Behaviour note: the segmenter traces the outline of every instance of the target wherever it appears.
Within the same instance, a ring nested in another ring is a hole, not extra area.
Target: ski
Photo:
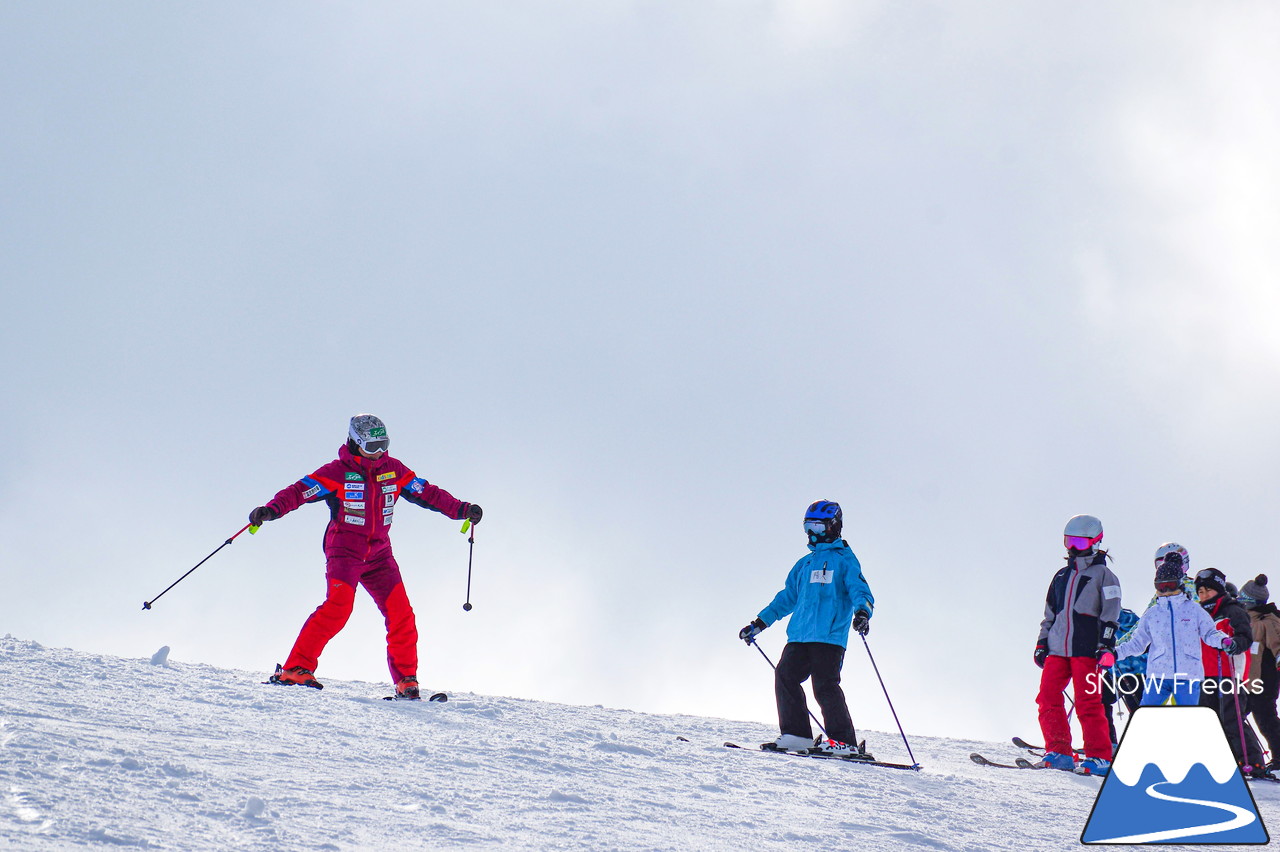
[[[810,751],[802,752],[778,749],[770,743],[760,745],[760,751],[775,753],[820,760],[834,760],[852,764],[857,764],[904,770],[920,771],[922,767],[918,764],[912,765],[874,760],[869,760],[818,753]],[[731,742],[725,742],[724,746],[728,748],[751,751],[745,747]]]
[[[448,701],[448,697],[446,693],[440,692],[431,695],[426,701],[432,702],[443,703]],[[401,699],[394,695],[384,696],[383,700],[391,701],[398,700],[422,700],[420,699]]]
[[[1029,743],[1019,737],[1012,737],[1012,743],[1016,746],[1026,750],[1041,757],[1044,755],[1044,747]],[[1072,753],[1078,757],[1084,754],[1082,750],[1073,749]]]
[[[1000,763],[989,759],[977,753],[970,753],[970,759],[976,764],[989,767],[1008,769],[1038,769],[1023,758],[1018,758],[1018,762],[1014,764]]]

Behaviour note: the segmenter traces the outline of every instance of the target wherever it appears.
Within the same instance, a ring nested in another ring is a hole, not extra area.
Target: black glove
[[[468,508],[466,518],[474,525],[478,524],[482,518],[483,514],[482,508],[476,504],[468,504]]]
[[[1222,648],[1227,654],[1233,656],[1241,653],[1249,646],[1244,636],[1233,636],[1228,645]]]
[[[752,644],[755,637],[766,628],[766,624],[758,617],[739,632],[739,638],[748,644]]]
[[[1035,663],[1039,668],[1043,669],[1048,655],[1049,655],[1047,644],[1047,640],[1040,640],[1035,647],[1034,658]]]
[[[869,633],[870,625],[870,614],[863,610],[858,610],[853,617],[852,628],[860,635],[864,637]]]
[[[272,508],[265,506],[259,506],[251,511],[249,515],[249,521],[252,526],[260,526],[267,521],[278,519],[278,513]]]

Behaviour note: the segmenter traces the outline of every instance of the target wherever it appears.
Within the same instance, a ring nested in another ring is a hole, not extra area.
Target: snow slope
[[[1013,758],[1011,745],[916,737],[911,746],[925,771],[915,773],[722,748],[725,739],[753,745],[775,734],[760,724],[456,694],[445,704],[382,701],[388,685],[330,680],[323,691],[263,685],[264,673],[230,671],[169,659],[164,649],[152,658],[124,659],[61,649],[8,637],[0,641],[0,849],[104,848],[344,850],[388,848],[619,849],[716,849],[1035,850],[1074,849],[1100,782],[1063,773],[983,769],[966,759],[971,750]],[[1266,822],[1280,830],[1280,784],[1253,787]],[[906,759],[898,734],[867,732],[870,747],[885,760]],[[883,698],[872,684],[861,694],[850,688],[853,707]]]

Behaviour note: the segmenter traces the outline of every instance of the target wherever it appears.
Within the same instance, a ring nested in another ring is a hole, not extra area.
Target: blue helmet
[[[810,505],[805,513],[804,527],[811,543],[833,542],[841,538],[842,528],[842,510],[838,503],[825,500],[819,500]]]

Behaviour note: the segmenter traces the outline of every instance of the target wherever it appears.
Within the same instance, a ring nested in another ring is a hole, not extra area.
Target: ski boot
[[[405,676],[398,681],[395,687],[396,691],[395,698],[399,700],[420,700],[420,690],[416,676]]]
[[[874,757],[866,751],[865,741],[855,745],[845,743],[831,739],[824,739],[820,738],[814,747],[810,749],[810,753],[819,755],[839,757],[844,759],[853,760],[873,761]]]
[[[315,677],[313,672],[300,666],[296,666],[285,669],[277,663],[276,672],[270,677],[268,682],[283,685],[302,685],[321,690],[323,686]]]
[[[814,747],[815,743],[806,737],[790,734],[780,734],[773,743],[766,743],[761,747],[768,750],[779,751],[788,751],[802,753],[807,753],[810,748]]]
[[[1078,763],[1074,769],[1075,774],[1099,776],[1102,777],[1108,775],[1111,767],[1111,761],[1106,759],[1095,757],[1086,757]]]
[[[1054,752],[1047,752],[1042,759],[1033,764],[1038,767],[1068,771],[1074,771],[1076,767],[1076,763],[1073,755]]]

